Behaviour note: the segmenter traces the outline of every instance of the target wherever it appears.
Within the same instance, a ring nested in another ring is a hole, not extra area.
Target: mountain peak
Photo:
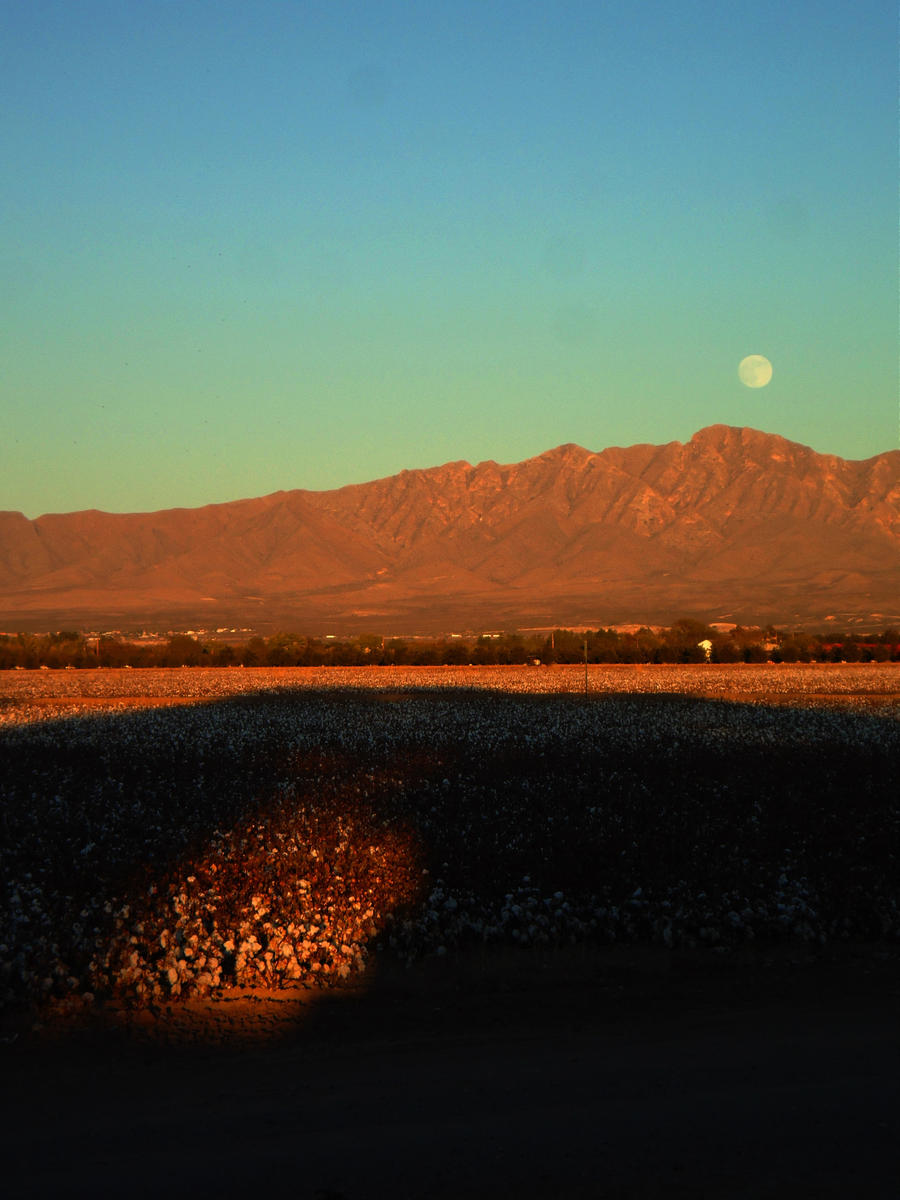
[[[515,464],[458,461],[323,492],[296,490],[218,505],[145,514],[58,514],[29,521],[20,514],[0,514],[0,628],[246,625],[307,631],[397,630],[665,621],[687,614],[718,620],[818,623],[834,613],[900,622],[900,451],[852,463],[751,428],[712,424],[682,442],[591,451],[569,442]]]

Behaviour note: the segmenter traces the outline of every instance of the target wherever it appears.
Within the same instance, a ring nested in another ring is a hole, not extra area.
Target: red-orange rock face
[[[51,628],[90,624],[247,624],[312,630],[320,628],[441,631],[462,627],[664,621],[688,613],[708,619],[818,624],[827,617],[900,620],[900,451],[889,452],[861,462],[849,461],[750,429],[712,425],[687,442],[605,449],[597,454],[569,444],[514,465],[458,462],[327,492],[292,491],[205,508],[142,514],[70,513],[29,520],[17,513],[0,513],[0,628]]]

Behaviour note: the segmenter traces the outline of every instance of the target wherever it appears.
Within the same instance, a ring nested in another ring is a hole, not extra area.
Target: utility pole
[[[583,643],[584,657],[584,687],[585,695],[588,695],[588,641],[586,636]]]

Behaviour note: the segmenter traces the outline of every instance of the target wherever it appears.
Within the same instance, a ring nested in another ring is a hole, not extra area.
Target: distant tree
[[[471,648],[471,661],[478,665],[494,665],[497,661],[497,652],[493,639],[481,636]],[[547,659],[547,650],[543,656]],[[549,638],[547,643],[549,647]]]
[[[728,636],[712,638],[713,645],[711,660],[718,663],[731,663],[742,661],[742,655],[740,647]]]
[[[323,644],[320,639],[306,638],[300,664],[306,666],[318,666],[323,664],[325,660],[325,649]]]
[[[706,652],[700,643],[714,638],[715,634],[708,626],[692,618],[685,617],[677,620],[663,636],[674,652],[674,661],[687,663],[706,661]]]
[[[449,665],[465,665],[471,661],[472,649],[469,644],[461,639],[455,639],[444,644],[442,655],[440,655],[440,660]]]
[[[497,643],[497,663],[504,664],[522,665],[526,660],[528,653],[521,635],[514,633],[505,635]]]
[[[169,638],[164,655],[165,665],[169,667],[188,666],[198,666],[204,660],[204,651],[198,639],[185,634],[176,634]]]
[[[780,646],[783,662],[809,662],[813,656],[814,648],[812,640],[808,634],[801,632],[794,632],[780,636]]]
[[[556,629],[553,635],[553,653],[555,660],[560,663],[570,664],[583,660],[583,636],[567,629]]]
[[[386,645],[384,651],[384,659],[387,664],[396,665],[402,665],[408,663],[410,660],[408,643],[402,639],[391,639]]]
[[[373,633],[360,633],[356,639],[357,643],[361,649],[368,650],[371,654],[382,649],[384,640],[381,635]]]
[[[356,641],[334,640],[330,646],[328,662],[336,666],[358,666],[364,664],[367,656]]]
[[[588,651],[588,661],[596,663],[610,663],[621,661],[621,652],[623,645],[623,637],[612,629],[601,629],[587,635]]]
[[[742,654],[743,661],[749,663],[762,663],[768,661],[768,653],[762,643],[749,643],[744,646]]]
[[[52,668],[79,667],[85,664],[87,652],[84,638],[78,633],[74,631],[62,631],[50,635],[41,640],[40,656],[42,664]]]
[[[211,661],[211,665],[218,667],[225,667],[233,665],[238,659],[237,649],[229,643],[221,643],[215,642],[209,648],[209,654]]]
[[[675,621],[670,631],[673,640],[697,642],[709,638],[713,633],[709,626],[702,622],[693,618],[683,617]]]
[[[41,665],[40,640],[36,635],[24,633],[17,634],[15,646],[16,656],[15,665],[29,669],[36,669]]]
[[[117,636],[105,635],[98,639],[96,658],[99,665],[105,668],[120,668],[130,664],[131,652],[131,646]]]
[[[280,632],[271,636],[266,643],[266,655],[268,666],[296,666],[302,663],[306,648],[306,639],[299,635],[290,633]]]
[[[17,656],[12,639],[5,635],[0,636],[0,670],[6,670],[13,669],[17,664]]]
[[[884,662],[889,660],[890,656],[890,650],[888,646],[879,642],[873,642],[860,647],[861,653],[861,661],[866,662]]]
[[[268,664],[268,653],[266,643],[262,637],[254,636],[240,650],[240,659],[244,666],[264,666]]]
[[[662,640],[656,632],[648,627],[642,626],[634,636],[638,649],[639,661],[647,662],[652,661],[654,652],[661,646]]]
[[[846,662],[858,662],[862,660],[863,656],[862,650],[855,638],[849,638],[843,642],[842,651],[842,660]]]

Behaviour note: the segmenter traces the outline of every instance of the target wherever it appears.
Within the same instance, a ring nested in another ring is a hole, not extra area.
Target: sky
[[[749,425],[851,460],[898,447],[897,18],[894,0],[668,0],[563,2],[272,0],[0,0],[0,509],[37,514],[87,509],[146,511],[223,502],[294,488],[326,489],[456,460],[515,462],[571,441],[589,448],[686,440],[707,424]],[[745,387],[737,366],[748,354],[766,355],[774,368],[768,387]]]

